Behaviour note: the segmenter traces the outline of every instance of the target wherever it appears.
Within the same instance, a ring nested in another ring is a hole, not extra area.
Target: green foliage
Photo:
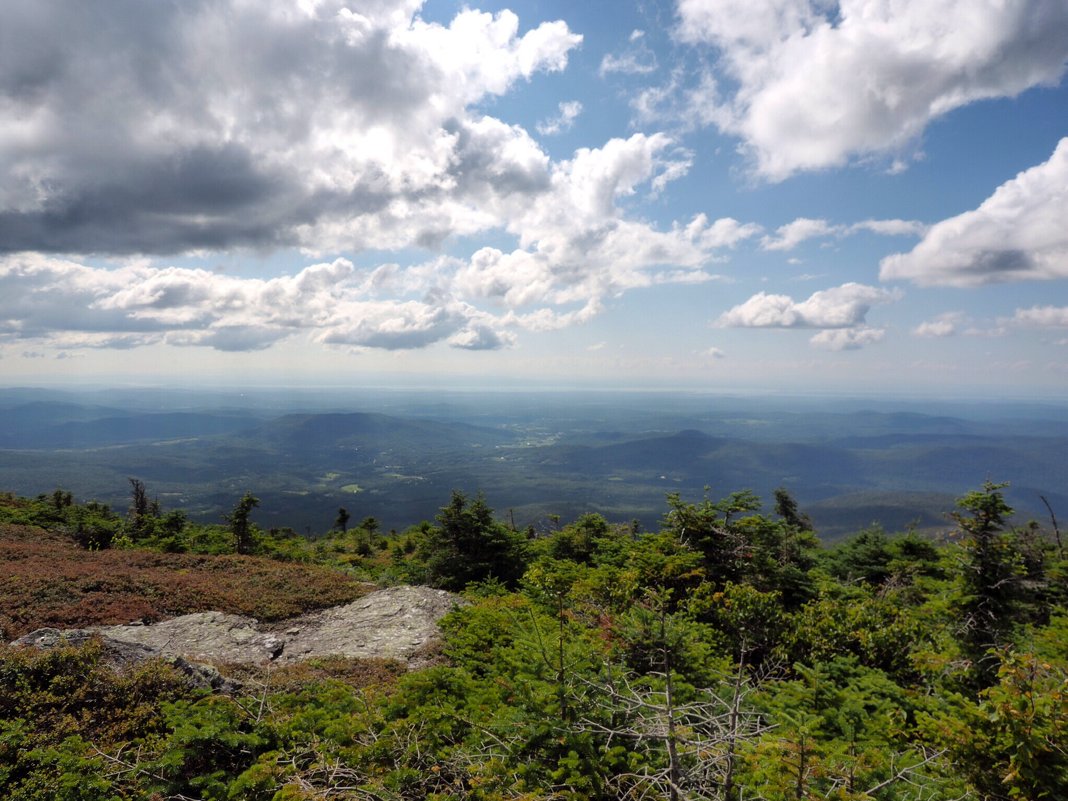
[[[997,669],[996,651],[1011,643],[1015,629],[1029,619],[1038,596],[1037,590],[1044,583],[1042,556],[1033,546],[1029,547],[1019,532],[1005,529],[1006,520],[1014,512],[1005,502],[1001,491],[1005,485],[987,481],[981,490],[969,493],[956,502],[960,510],[952,515],[962,536],[963,562],[960,572],[955,606],[961,619],[960,639],[965,655],[972,661],[972,676],[977,688],[987,687],[995,682]]]
[[[132,527],[105,510],[79,505],[62,492],[32,500],[0,499],[0,532],[0,601],[8,628],[41,622],[41,610],[77,601],[84,621],[124,598],[153,599],[145,614],[170,614],[193,598],[220,608],[278,618],[354,591],[356,577],[414,578],[466,591],[466,603],[441,621],[443,642],[425,670],[339,659],[241,673],[248,689],[234,698],[192,691],[170,668],[157,662],[117,671],[107,665],[98,644],[43,652],[0,647],[0,797],[93,799],[180,798],[292,801],[328,798],[612,801],[623,798],[795,801],[1006,801],[1068,798],[1068,617],[1061,565],[1038,528],[1013,529],[998,484],[961,498],[957,541],[937,545],[912,534],[890,538],[876,527],[821,553],[810,523],[787,492],[776,493],[775,516],[765,515],[752,492],[689,504],[672,495],[662,529],[642,534],[590,514],[534,541],[495,520],[485,501],[455,493],[435,523],[384,535],[372,518],[309,545],[287,530],[254,531],[255,548],[277,559],[159,552],[234,547],[233,527],[204,527],[148,504],[135,547],[87,552],[71,542],[75,515],[97,515],[133,547]],[[344,568],[346,574],[296,564],[308,558]],[[959,621],[979,621],[972,634]]]
[[[544,551],[549,557],[559,560],[569,560],[574,562],[588,564],[593,562],[602,540],[611,536],[611,528],[605,518],[597,514],[587,514],[550,535],[544,545]]]
[[[946,747],[955,765],[976,789],[980,797],[991,801],[1057,799],[1068,797],[1068,676],[1064,665],[1045,661],[1031,654],[1009,652],[1001,654],[995,684],[982,691],[977,701],[958,695],[950,697],[946,705],[924,719],[933,740]]]
[[[890,566],[894,559],[894,553],[891,541],[880,526],[874,526],[859,533],[826,552],[821,560],[835,577],[844,582],[862,581],[874,586],[885,584],[894,575]]]
[[[122,521],[107,505],[89,501],[83,504],[76,503],[71,493],[57,488],[51,495],[38,495],[35,499],[18,499],[8,495],[0,495],[0,523],[37,526],[67,537],[84,549],[97,550],[110,547],[122,529]]]
[[[854,656],[865,666],[881,670],[904,680],[914,674],[913,650],[929,645],[929,625],[908,602],[908,596],[898,591],[881,592],[865,585],[848,586],[835,583],[826,583],[821,586],[817,596],[794,613],[779,642],[778,652],[792,662],[820,662],[846,655]]]
[[[796,501],[785,488],[780,487],[774,491],[775,505],[775,512],[787,526],[799,531],[803,530],[808,531],[814,530],[811,519],[805,514],[800,511]]]
[[[238,554],[248,554],[253,553],[260,536],[259,528],[250,520],[252,510],[259,505],[259,499],[247,491],[235,505],[232,511],[224,516],[226,522],[234,539],[235,549]]]
[[[754,512],[760,509],[760,500],[751,492],[734,493],[717,503],[706,498],[697,504],[683,502],[677,494],[668,495],[670,510],[664,521],[665,530],[694,547],[703,557],[702,568],[711,587],[720,590],[729,585],[748,584],[764,592],[777,593],[783,605],[789,609],[795,608],[811,596],[813,589],[809,571],[814,565],[818,541],[790,497],[783,491],[778,494],[778,506],[782,519],[773,520]]]
[[[722,667],[717,658],[721,652],[715,648],[718,639],[708,625],[697,620],[685,604],[676,602],[671,590],[650,589],[643,598],[615,620],[613,630],[615,652],[634,673],[641,675],[655,673],[666,675],[670,670],[691,683],[704,684],[710,680],[709,671],[719,671]]]
[[[783,612],[780,596],[775,592],[764,592],[747,583],[737,584],[729,582],[721,590],[711,591],[708,587],[694,596],[691,605],[701,619],[707,621],[716,631],[735,661],[755,666],[763,663],[783,640],[788,618]]]
[[[98,642],[78,647],[61,647],[45,651],[0,647],[0,796],[12,799],[107,799],[136,797],[126,793],[129,783],[126,772],[116,771],[116,754],[155,743],[167,729],[164,706],[191,693],[183,678],[161,662],[149,662],[118,673],[104,662]]]
[[[163,711],[168,731],[159,745],[159,754],[147,762],[147,771],[159,778],[159,790],[172,795],[190,795],[207,799],[223,799],[228,797],[228,787],[235,777],[252,765],[259,753],[268,749],[271,743],[270,732],[264,727],[257,726],[242,707],[224,696],[210,696],[195,700],[180,700],[164,705]]]
[[[347,532],[348,527],[348,523],[351,517],[348,511],[344,507],[340,507],[334,524],[334,528],[340,530],[343,534]]]
[[[444,589],[461,590],[470,584],[494,578],[509,586],[515,586],[525,570],[527,555],[526,539],[520,534],[511,530],[493,518],[493,513],[481,495],[471,502],[460,492],[454,491],[449,504],[442,508],[437,518],[439,525],[427,529],[419,550],[419,557],[425,563],[427,583]]]
[[[747,768],[761,784],[768,798],[840,798],[857,799],[870,797],[867,791],[893,775],[895,755],[907,751],[909,719],[913,713],[912,704],[905,692],[881,672],[861,667],[855,659],[838,657],[827,662],[795,666],[796,679],[766,684],[755,700],[778,725],[774,731],[754,745]],[[769,770],[769,763],[778,767],[778,773]]]

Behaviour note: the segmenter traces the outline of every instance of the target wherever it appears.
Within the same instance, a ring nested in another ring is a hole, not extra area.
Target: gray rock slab
[[[412,665],[419,652],[439,637],[438,621],[463,601],[457,595],[424,587],[400,586],[378,590],[354,602],[269,625],[260,624],[256,619],[214,611],[191,614],[152,624],[128,624],[73,631],[39,630],[15,642],[38,647],[53,647],[58,641],[79,642],[97,633],[112,651],[151,657],[156,656],[216,664],[243,663],[292,662],[334,655],[355,658],[379,658],[400,660]]]
[[[187,658],[215,662],[264,662],[276,657],[285,644],[272,634],[260,631],[256,619],[214,611],[186,615],[149,625],[121,625],[95,628],[101,635],[117,641],[144,645],[166,654],[180,655]]]
[[[383,589],[351,603],[287,621],[280,627],[279,637],[285,637],[285,645],[278,659],[284,662],[331,655],[359,658],[382,658],[408,661],[427,645],[438,638],[438,621],[459,603],[458,597],[448,592],[421,587],[402,586]]]

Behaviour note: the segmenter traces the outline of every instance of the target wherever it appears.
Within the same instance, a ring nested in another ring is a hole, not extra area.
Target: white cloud
[[[706,83],[693,114],[742,139],[759,175],[776,182],[800,171],[839,166],[858,156],[902,153],[934,119],[954,109],[982,99],[1014,96],[1034,86],[1057,84],[1068,59],[1068,5],[1059,0],[861,0],[678,0],[678,37],[686,42],[714,46],[725,82]]]
[[[886,330],[866,327],[844,329],[830,329],[819,332],[810,338],[810,344],[821,349],[834,351],[857,350],[865,346],[882,340]]]
[[[423,20],[420,0],[372,0],[352,9],[339,1],[211,0],[185,8],[154,4],[138,15],[117,15],[68,1],[5,14],[5,48],[0,49],[0,250],[13,254],[0,261],[0,336],[71,341],[71,347],[130,347],[151,342],[232,350],[259,349],[298,335],[325,344],[380,348],[423,347],[440,341],[464,348],[504,347],[516,341],[512,329],[540,330],[582,323],[601,311],[609,299],[634,288],[714,280],[707,266],[762,229],[730,218],[711,220],[702,215],[661,226],[630,216],[628,206],[657,195],[688,172],[694,156],[664,134],[633,134],[554,163],[528,132],[475,110],[540,72],[561,70],[582,39],[562,22],[536,22],[524,33],[512,11],[489,14],[464,8],[446,25]],[[33,250],[139,256],[191,252],[201,254],[246,246],[267,251],[296,244],[311,255],[378,249],[439,248],[446,239],[488,233],[515,240],[515,247],[483,247],[468,258],[437,257],[416,265],[383,264],[362,270],[341,259],[266,281],[130,260],[105,268],[27,254]],[[582,110],[571,101],[542,130],[563,130]],[[627,52],[641,53],[646,44],[637,31]]]
[[[644,32],[635,29],[628,38],[628,47],[622,52],[618,54],[606,54],[602,59],[599,69],[601,77],[615,73],[629,75],[644,75],[654,72],[659,68],[655,54],[645,42]]]
[[[690,223],[690,227],[700,232],[700,237],[705,246],[711,248],[733,248],[743,241],[756,236],[763,230],[760,225],[753,223],[743,224],[732,218],[721,218],[708,225],[708,219],[704,214],[700,214]]]
[[[764,250],[781,251],[787,251],[793,249],[806,240],[813,238],[832,236],[842,230],[840,226],[834,226],[821,219],[799,218],[792,222],[779,227],[776,231],[774,236],[764,236],[760,245]]]
[[[266,349],[290,335],[292,331],[264,325],[237,324],[212,326],[202,330],[188,332],[184,331],[168,334],[164,340],[167,344],[175,346],[190,346],[209,347],[219,351],[230,352],[246,352]]]
[[[851,233],[862,231],[866,231],[885,236],[923,236],[927,231],[929,227],[920,221],[895,219],[881,220],[872,219],[856,223],[848,227]]]
[[[694,42],[710,42],[724,48],[734,45],[744,45],[760,51],[766,51],[818,21],[817,10],[806,0],[677,0],[680,19],[679,34],[684,40]]]
[[[536,332],[543,332],[563,329],[585,323],[603,311],[603,307],[599,299],[592,299],[581,308],[567,312],[559,312],[549,308],[542,308],[526,314],[518,314],[511,312],[503,319],[506,323],[518,325],[525,329]]]
[[[790,296],[769,294],[760,292],[721,315],[715,324],[722,327],[788,327],[803,326],[804,322],[796,310],[796,304]]]
[[[714,360],[719,360],[727,357],[726,356],[725,352],[717,347],[713,346],[706,349],[703,353],[703,355]]]
[[[939,315],[934,319],[921,323],[913,329],[913,334],[918,337],[927,338],[943,338],[956,335],[965,320],[965,315],[961,312],[948,312]]]
[[[574,122],[584,109],[580,101],[566,101],[558,104],[558,115],[537,124],[536,129],[541,135],[555,135],[568,130],[573,126]]]
[[[952,321],[944,320],[934,320],[922,323],[915,328],[913,332],[915,336],[926,338],[943,338],[955,335],[958,330]]]
[[[448,339],[448,343],[453,347],[469,350],[494,350],[514,346],[516,339],[515,335],[511,332],[496,330],[491,325],[475,324],[458,332]]]
[[[419,301],[348,303],[344,317],[322,332],[318,341],[327,344],[394,350],[423,348],[455,334],[464,326],[465,320],[460,309],[453,305]]]
[[[410,46],[435,64],[451,85],[437,87],[449,101],[465,106],[477,101],[487,94],[503,95],[519,77],[528,79],[539,70],[562,70],[566,65],[568,52],[580,43],[582,37],[571,32],[563,21],[544,23],[523,35],[518,35],[519,19],[511,10],[505,10],[495,15],[464,7],[447,27],[415,18],[410,25],[395,25],[388,31],[394,40]]]
[[[129,347],[152,342],[230,350],[257,350],[298,335],[325,345],[388,349],[421,348],[440,342],[467,349],[489,349],[516,344],[514,330],[545,331],[584,323],[602,311],[608,299],[633,289],[661,284],[706,282],[718,278],[705,268],[723,252],[758,234],[761,228],[729,218],[711,221],[703,214],[661,230],[647,222],[626,219],[623,205],[627,198],[654,189],[683,174],[690,163],[667,136],[636,134],[625,140],[611,140],[603,148],[579,150],[571,160],[552,164],[521,134],[496,120],[472,120],[456,150],[471,161],[457,172],[465,177],[464,196],[480,201],[474,212],[485,214],[517,240],[513,251],[482,247],[468,259],[441,257],[408,267],[390,263],[358,270],[345,258],[313,265],[294,275],[263,280],[194,269],[153,265],[150,259],[129,259],[113,268],[90,267],[76,262],[25,253],[0,258],[0,336],[58,341],[78,334],[69,347]],[[489,175],[496,184],[521,187],[511,199],[488,187]],[[84,338],[90,334],[101,336],[96,344]],[[478,305],[496,307],[495,316]]]
[[[1042,328],[1068,328],[1068,307],[1036,306],[1026,309],[1017,309],[1010,321],[1017,325]]]
[[[517,237],[519,247],[510,252],[488,247],[480,249],[456,273],[454,287],[465,297],[490,299],[512,309],[540,304],[561,305],[598,301],[631,289],[663,283],[688,283],[713,279],[702,269],[722,251],[758,234],[760,227],[725,218],[712,222],[704,215],[662,231],[649,224],[625,219],[620,203],[648,186],[650,192],[685,173],[689,166],[688,156],[672,151],[672,140],[661,134],[636,134],[627,139],[612,139],[603,148],[578,150],[573,159],[553,165],[549,190],[511,213],[506,228]]]
[[[458,270],[455,279],[455,286],[467,296],[500,299],[506,306],[517,307],[550,301],[555,289],[555,278],[548,262],[536,254],[521,250],[505,253],[495,248],[485,247],[474,253],[469,262]]]
[[[105,332],[74,332],[60,331],[53,333],[47,337],[48,345],[52,348],[62,348],[73,350],[93,349],[98,350],[129,350],[155,344],[164,341],[165,335],[160,333],[146,334],[116,334]]]
[[[864,324],[868,312],[873,304],[890,302],[898,299],[900,294],[855,283],[848,283],[841,286],[816,292],[803,302],[797,302],[785,295],[774,295],[761,292],[722,314],[716,324],[721,327],[825,328],[847,328]]]
[[[1055,279],[1068,277],[1068,165],[1068,137],[1061,140],[1049,160],[1022,173],[1003,184],[976,209],[934,224],[917,246],[909,253],[891,255],[882,260],[879,271],[881,280],[909,280],[920,285],[976,286],[985,284],[1023,280]]]
[[[60,348],[126,348],[161,342],[177,346],[201,346],[226,351],[259,350],[301,333],[322,344],[388,349],[419,348],[441,341],[469,349],[505,347],[515,343],[505,324],[440,289],[428,291],[420,298],[371,299],[369,283],[346,259],[311,266],[294,275],[269,279],[239,278],[196,269],[139,265],[105,269],[28,253],[0,259],[0,321],[0,339],[41,341]]]
[[[470,107],[542,72],[562,70],[581,38],[560,21],[540,23],[520,35],[518,18],[509,10],[493,15],[465,8],[447,25],[423,21],[413,0],[377,0],[352,11],[339,0],[296,5],[280,0],[214,0],[190,5],[150,3],[136,14],[63,0],[47,4],[18,4],[5,10],[0,72],[0,249],[62,252],[167,253],[249,246],[266,249],[297,244],[317,251],[433,245],[452,233],[471,233],[501,224],[500,215],[516,197],[546,189],[548,159],[523,130],[471,113]]]
[[[834,237],[843,238],[863,231],[885,236],[921,236],[928,228],[921,222],[895,219],[883,220],[870,219],[849,225],[831,223],[823,219],[798,218],[793,221],[779,227],[773,235],[767,235],[762,238],[761,248],[771,251],[790,251],[809,239]]]

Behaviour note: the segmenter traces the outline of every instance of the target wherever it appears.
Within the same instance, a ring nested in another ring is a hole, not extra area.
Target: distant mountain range
[[[128,477],[143,479],[165,508],[183,507],[199,520],[218,520],[246,490],[262,498],[257,517],[264,526],[289,526],[312,535],[328,528],[342,505],[355,517],[371,516],[396,529],[433,517],[453,489],[483,493],[501,516],[542,527],[553,514],[568,520],[588,511],[656,527],[670,491],[692,499],[750,488],[769,502],[776,487],[789,488],[825,539],[834,539],[879,521],[891,531],[910,526],[933,531],[943,527],[954,498],[988,480],[1012,482],[1008,497],[1025,517],[1046,515],[1040,494],[1068,516],[1068,413],[1049,406],[1033,416],[1014,408],[1000,418],[991,407],[966,417],[924,411],[844,408],[793,408],[779,399],[769,402],[695,398],[606,398],[546,397],[541,405],[530,398],[429,398],[424,395],[365,399],[365,410],[288,410],[279,402],[236,405],[233,398],[181,398],[181,408],[146,409],[146,402],[93,403],[94,398],[0,392],[0,490],[33,495],[62,486],[81,498],[96,498],[121,509],[128,503]]]
[[[233,414],[225,415],[197,412],[131,413],[105,407],[80,407],[74,404],[45,403],[23,405],[4,410],[4,427],[0,434],[0,448],[38,450],[76,449],[103,447],[111,445],[144,442],[233,433],[250,428],[248,415]]]

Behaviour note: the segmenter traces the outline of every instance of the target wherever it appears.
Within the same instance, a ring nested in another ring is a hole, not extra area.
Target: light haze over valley
[[[1047,518],[1043,497],[1055,508],[1068,508],[1068,469],[1062,457],[1068,442],[1068,417],[1063,406],[1047,404],[716,395],[676,392],[298,390],[190,391],[171,388],[90,391],[0,390],[0,410],[9,424],[0,436],[0,484],[22,495],[48,493],[57,485],[122,510],[129,496],[128,477],[139,477],[165,509],[182,508],[200,522],[218,522],[244,492],[256,492],[262,524],[319,536],[332,527],[339,506],[398,530],[433,518],[452,490],[483,494],[503,520],[545,533],[590,511],[653,531],[665,512],[668,492],[693,500],[749,489],[770,503],[775,489],[784,487],[797,498],[826,542],[878,524],[893,532],[913,528],[935,537],[945,533],[955,497],[988,480],[1011,481],[1007,495],[1022,517]]]

